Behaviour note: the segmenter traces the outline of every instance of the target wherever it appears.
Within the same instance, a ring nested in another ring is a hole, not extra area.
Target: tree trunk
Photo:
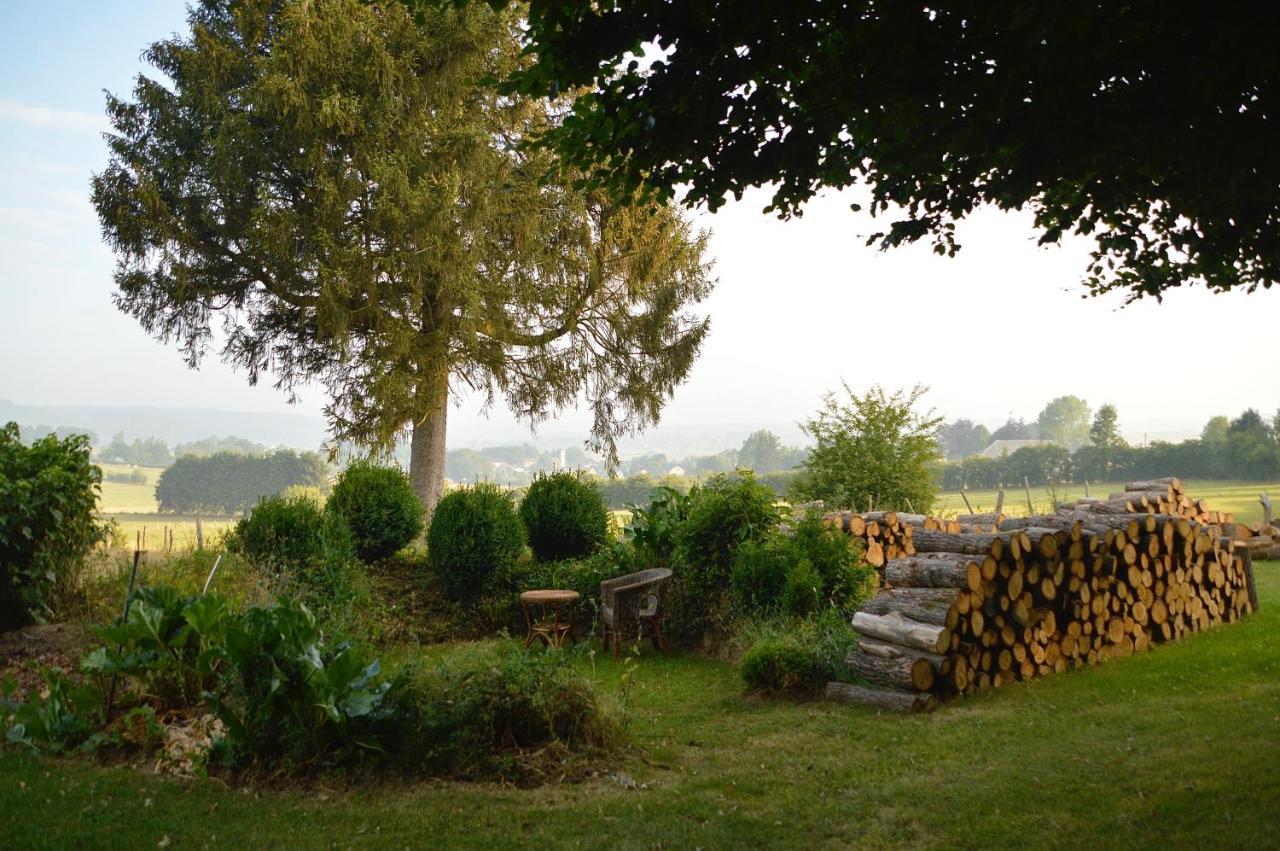
[[[447,375],[439,388],[420,387],[417,395],[429,397],[433,389],[438,390],[438,401],[431,402],[428,412],[423,418],[413,423],[412,429],[409,476],[412,487],[425,508],[425,524],[429,524],[435,508],[443,496],[448,402]]]

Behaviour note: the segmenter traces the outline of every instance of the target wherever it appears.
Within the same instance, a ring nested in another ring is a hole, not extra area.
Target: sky
[[[1050,248],[1038,247],[1029,214],[982,211],[960,225],[961,254],[954,258],[936,257],[925,244],[882,253],[863,244],[882,223],[848,209],[858,192],[828,193],[810,203],[803,217],[784,222],[762,213],[768,194],[755,192],[713,214],[695,213],[699,225],[709,229],[718,287],[699,308],[712,316],[712,330],[701,358],[667,407],[659,430],[629,444],[634,451],[663,444],[666,435],[713,434],[763,425],[798,441],[795,423],[815,411],[822,395],[846,382],[853,388],[929,386],[925,401],[946,418],[968,417],[994,428],[1010,415],[1032,419],[1052,397],[1069,393],[1118,406],[1122,429],[1133,441],[1194,435],[1209,417],[1255,407],[1268,414],[1280,407],[1274,340],[1280,292],[1214,295],[1194,287],[1122,308],[1120,297],[1083,298],[1082,278],[1091,244],[1078,238]],[[171,0],[136,0],[113,4],[9,0],[0,4],[0,398],[41,405],[152,405],[321,415],[324,390],[310,387],[294,407],[270,385],[250,387],[245,377],[212,358],[190,371],[175,348],[154,340],[111,304],[113,260],[88,200],[90,175],[105,165],[103,90],[126,94],[144,65],[140,55],[148,43],[185,28],[185,4]],[[528,437],[530,432],[501,408],[485,413],[476,399],[462,399],[450,417],[450,445],[479,445]],[[590,420],[584,411],[568,411],[538,431],[568,440],[584,439]]]

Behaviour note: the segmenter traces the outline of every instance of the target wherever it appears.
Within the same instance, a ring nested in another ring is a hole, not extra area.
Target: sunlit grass
[[[616,663],[604,652],[582,662],[583,672],[625,709],[637,750],[617,769],[642,787],[632,790],[611,774],[527,790],[481,783],[387,782],[341,790],[340,780],[312,781],[292,790],[262,789],[250,795],[213,781],[178,782],[125,767],[103,768],[90,760],[54,761],[9,750],[0,756],[0,833],[7,847],[153,847],[167,838],[171,847],[708,847],[1078,847],[1242,848],[1273,846],[1280,819],[1280,563],[1258,565],[1261,614],[1129,658],[980,694],[925,716],[880,715],[861,707],[766,700],[744,694],[736,668],[698,656],[663,657],[647,651],[635,662]],[[431,659],[453,651],[436,646]]]

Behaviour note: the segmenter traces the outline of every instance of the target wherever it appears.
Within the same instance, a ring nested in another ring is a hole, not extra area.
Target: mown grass
[[[313,781],[302,788],[237,790],[213,781],[182,782],[79,760],[52,760],[10,750],[0,753],[0,834],[6,847],[180,847],[825,847],[1274,847],[1280,815],[1280,563],[1259,564],[1260,615],[1140,655],[979,695],[925,716],[888,716],[854,706],[770,701],[744,694],[735,668],[700,657],[644,654],[637,663],[616,663],[605,653],[583,662],[584,671],[624,706],[637,747],[620,769],[643,787],[629,790],[615,775],[524,790],[491,784],[388,782],[342,789],[335,782]]]
[[[1266,491],[1280,503],[1280,483],[1196,480],[1184,480],[1185,491],[1194,499],[1205,499],[1212,510],[1231,512],[1242,522],[1255,522],[1262,520],[1262,509],[1258,499],[1260,493]],[[940,493],[934,504],[934,513],[945,517],[967,512],[964,500],[958,491]],[[1003,512],[1012,516],[1025,516],[1028,512],[1026,490],[1022,487],[1006,488]],[[965,494],[976,512],[994,511],[998,493],[996,489],[968,490]],[[1030,488],[1032,502],[1037,512],[1051,512],[1054,491],[1044,486]],[[1083,483],[1058,487],[1055,494],[1060,502],[1073,500],[1085,495]],[[1123,482],[1105,483],[1090,483],[1090,494],[1099,498],[1124,489]]]

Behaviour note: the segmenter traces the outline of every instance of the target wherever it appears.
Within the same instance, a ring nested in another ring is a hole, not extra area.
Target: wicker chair
[[[663,587],[672,575],[672,570],[664,568],[652,568],[601,582],[602,605],[600,613],[602,626],[601,639],[605,649],[611,640],[615,657],[619,657],[624,636],[634,635],[638,640],[647,633],[656,647],[669,654],[669,646],[661,628]]]

